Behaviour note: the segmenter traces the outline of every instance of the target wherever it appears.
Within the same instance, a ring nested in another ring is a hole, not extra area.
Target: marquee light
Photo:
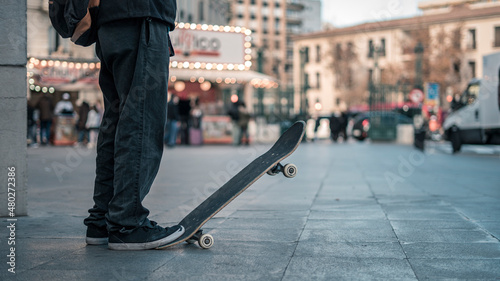
[[[56,90],[54,87],[49,85],[36,85],[37,83],[34,77],[35,75],[46,76],[53,72],[63,71],[64,75],[71,77],[70,80],[74,78],[74,76],[81,76],[84,71],[85,75],[96,76],[101,66],[100,62],[92,62],[76,61],[52,59],[40,59],[33,57],[28,58],[27,67],[28,69],[27,74],[29,87],[30,91],[54,94]],[[87,70],[92,70],[91,72],[87,72]],[[69,71],[65,69],[71,69]]]
[[[180,22],[176,24],[176,28],[179,29],[193,30],[212,31],[230,33],[240,33],[245,35],[244,40],[245,54],[244,58],[245,62],[241,64],[224,64],[210,63],[196,62],[190,64],[189,62],[177,61],[174,60],[170,62],[170,66],[174,68],[185,69],[205,69],[210,70],[214,69],[219,70],[236,70],[241,71],[250,69],[251,65],[252,55],[251,57],[252,49],[251,51],[252,43],[251,45],[252,36],[251,38],[252,31],[247,28],[238,26],[210,25],[204,24],[188,23]]]

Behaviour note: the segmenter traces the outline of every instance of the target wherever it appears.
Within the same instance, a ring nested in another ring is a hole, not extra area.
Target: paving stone
[[[372,229],[368,228],[366,229],[332,229],[326,230],[324,229],[304,230],[300,238],[300,241],[314,242],[318,244],[324,243],[345,242],[396,242],[398,241],[392,229],[383,228],[379,229]]]
[[[298,257],[294,257],[291,261],[284,276],[284,280],[296,280],[299,278],[304,278],[301,280],[312,280],[316,279],[331,280],[345,279],[354,280],[369,280],[378,279],[382,280],[391,279],[411,279],[416,277],[407,261],[403,259],[387,259],[365,258],[361,259],[357,258],[334,258]]]
[[[500,277],[500,259],[487,259],[481,260],[459,259],[410,259],[409,261],[419,280],[459,280],[457,279],[466,280],[498,280]]]
[[[374,242],[367,243],[351,242],[318,243],[318,241],[311,240],[313,241],[300,241],[298,244],[293,257],[322,257],[329,258],[333,257],[344,258],[379,258],[402,259],[406,257],[399,243],[393,242],[380,243]]]
[[[401,242],[407,243],[414,242],[430,242],[453,243],[480,243],[497,242],[499,241],[487,233],[481,230],[474,230],[472,229],[468,230],[446,229],[395,229],[396,234]]]
[[[439,220],[391,220],[391,223],[394,229],[399,230],[399,229],[404,230],[426,230],[449,229],[458,229],[462,230],[469,229],[477,229],[478,225],[472,222],[463,219],[461,220],[452,220],[454,221]]]
[[[403,243],[402,246],[408,258],[419,258],[428,259],[433,258],[446,259],[451,257],[455,259],[500,259],[500,243],[496,242],[490,243]]]
[[[253,256],[248,256],[244,255],[215,255],[211,256],[199,255],[190,255],[185,258],[177,258],[168,262],[151,273],[147,280],[164,280],[176,278],[182,280],[187,277],[190,280],[210,279],[225,280],[263,280],[261,278],[268,280],[279,280],[282,276],[290,257],[284,256],[277,256],[256,258]]]

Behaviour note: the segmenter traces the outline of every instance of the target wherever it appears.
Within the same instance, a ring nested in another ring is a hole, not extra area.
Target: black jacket
[[[111,21],[131,18],[146,17],[150,17],[165,21],[170,26],[170,30],[173,30],[175,26],[175,20],[177,7],[176,0],[101,0],[100,2],[98,20],[98,25],[100,25]]]

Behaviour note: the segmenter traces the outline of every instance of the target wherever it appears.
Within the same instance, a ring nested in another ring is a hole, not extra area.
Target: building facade
[[[294,82],[296,111],[300,111],[302,104],[303,110],[313,115],[328,115],[334,112],[349,110],[366,104],[368,100],[368,83],[402,84],[414,85],[419,78],[415,73],[417,58],[415,48],[419,43],[423,46],[421,82],[435,82],[441,85],[440,97],[442,101],[449,95],[463,90],[470,78],[482,76],[482,56],[488,54],[500,51],[500,3],[494,1],[450,0],[448,1],[430,1],[419,4],[419,8],[423,11],[423,15],[411,18],[374,22],[348,27],[301,35],[294,37]],[[404,102],[409,98],[405,95],[400,102]]]
[[[243,26],[251,29],[253,40],[254,65],[253,69],[274,77],[278,79],[282,86],[292,86],[293,54],[291,40],[290,36],[307,32],[319,31],[321,28],[321,12],[320,14],[321,1],[317,0],[236,0],[232,2],[231,24],[237,26]]]
[[[177,9],[178,7],[176,22],[194,23],[207,24],[228,25],[231,15],[230,6],[231,0],[186,0],[184,1],[177,1]]]

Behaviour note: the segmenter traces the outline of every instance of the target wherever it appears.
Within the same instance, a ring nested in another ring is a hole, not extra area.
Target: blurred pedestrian
[[[43,93],[39,99],[35,106],[39,111],[40,131],[40,143],[45,146],[49,141],[51,136],[50,135],[53,116],[54,108],[52,97],[47,93]]]
[[[190,144],[189,143],[189,133],[190,123],[191,103],[191,99],[179,99],[178,107],[179,109],[179,113],[180,119],[179,117],[180,126],[178,134],[180,135],[180,143],[186,145]]]
[[[344,142],[347,141],[348,137],[347,133],[348,119],[348,115],[346,112],[342,112],[340,118],[340,132],[342,136]]]
[[[62,96],[62,100],[61,100],[57,103],[55,107],[54,112],[57,115],[72,115],[74,114],[74,110],[72,102],[70,100],[70,94],[68,93],[64,93]]]
[[[85,125],[86,128],[89,132],[89,140],[87,146],[89,148],[93,148],[96,146],[97,142],[98,133],[101,121],[101,114],[98,109],[96,105],[95,105],[90,108],[88,115],[87,121]]]
[[[170,99],[167,106],[167,120],[165,128],[164,142],[167,147],[173,148],[176,144],[177,139],[178,123],[180,119],[179,110],[179,98],[176,94],[171,94]]]
[[[232,131],[233,145],[238,145],[240,141],[240,137],[241,129],[238,123],[240,115],[239,114],[239,104],[241,104],[237,101],[238,102],[233,102],[229,110],[228,111],[228,115],[230,116],[232,123]]]
[[[337,142],[341,128],[341,123],[338,117],[334,114],[332,114],[330,118],[330,125],[331,137],[334,142]]]
[[[249,140],[248,125],[251,117],[247,110],[246,105],[243,101],[239,104],[238,111],[239,116],[238,121],[238,125],[240,129],[240,136],[238,144],[241,145],[244,143],[249,146]]]
[[[32,106],[30,101],[28,99],[27,104],[27,134],[28,146],[32,147],[36,147],[38,146],[37,139],[37,121],[35,117],[35,107]]]
[[[320,122],[321,118],[319,117],[317,117],[315,121],[314,134],[314,139],[313,137],[312,141],[316,141],[318,138],[318,130],[320,126]]]
[[[176,0],[137,0],[133,1],[107,0],[100,2],[97,31],[96,53],[101,63],[99,82],[104,98],[104,116],[100,127],[97,147],[96,174],[93,199],[95,204],[89,211],[90,215],[83,221],[87,227],[86,244],[108,244],[109,249],[120,250],[136,250],[153,249],[171,242],[184,233],[184,228],[180,225],[164,228],[148,218],[150,211],[143,206],[143,201],[149,192],[158,171],[163,153],[163,141],[167,110],[167,97],[169,66],[169,56],[174,54],[168,33],[175,28]]]
[[[203,113],[200,106],[200,101],[198,97],[193,101],[193,102],[190,119],[190,127],[189,136],[190,144],[193,145],[200,145],[203,143],[202,124]]]
[[[84,140],[86,140],[88,144],[90,139],[89,133],[89,130],[86,125],[87,125],[87,122],[90,109],[90,105],[85,101],[83,101],[78,110],[78,120],[76,124],[76,128],[78,133],[78,141],[76,145],[83,145]]]

